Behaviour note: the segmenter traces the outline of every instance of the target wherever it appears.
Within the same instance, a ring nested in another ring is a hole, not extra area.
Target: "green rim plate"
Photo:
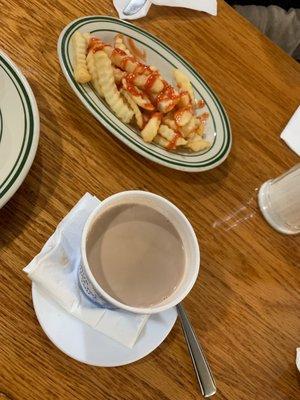
[[[107,129],[124,143],[137,152],[147,158],[158,163],[174,169],[192,172],[197,172],[211,169],[222,163],[229,154],[232,143],[231,129],[228,117],[220,101],[212,90],[192,66],[167,45],[149,33],[127,22],[109,16],[88,16],[73,21],[61,32],[58,42],[58,54],[61,67],[64,74],[75,93],[86,107]],[[213,143],[210,149],[200,153],[169,152],[153,144],[146,144],[131,126],[123,123],[113,114],[103,100],[99,98],[91,86],[78,84],[73,78],[71,37],[76,30],[83,32],[90,32],[106,41],[111,43],[115,34],[120,32],[132,38],[138,43],[139,47],[145,50],[148,56],[147,62],[157,67],[168,81],[173,82],[172,73],[175,68],[179,68],[189,76],[197,98],[204,98],[207,107],[203,111],[207,111],[210,115],[206,131],[206,138]]]
[[[0,52],[0,83],[1,87],[0,102],[0,208],[7,202],[19,187],[25,178],[33,161],[37,148],[39,136],[39,115],[35,99],[31,89],[26,79],[12,61],[4,52]]]

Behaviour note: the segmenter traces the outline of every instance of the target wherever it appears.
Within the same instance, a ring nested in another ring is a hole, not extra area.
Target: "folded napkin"
[[[95,329],[126,346],[132,348],[143,328],[149,316],[136,314],[120,310],[109,310],[98,307],[88,299],[78,286],[78,271],[81,259],[80,246],[82,231],[87,218],[100,202],[97,198],[87,192],[81,199],[59,224],[56,230],[46,243],[41,251],[30,263],[24,270],[32,281],[36,283],[42,290],[46,294],[57,302],[61,307],[74,316]]]
[[[292,150],[296,152],[299,157],[300,155],[300,106],[299,106],[286,126],[280,136]]]
[[[147,0],[145,4],[141,10],[137,13],[131,16],[127,16],[122,13],[124,7],[128,4],[129,0],[113,0],[114,5],[119,15],[119,18],[124,19],[137,19],[146,16],[151,5],[151,4],[165,6],[176,7],[180,7],[192,9],[206,12],[213,15],[217,15],[217,0]]]
[[[299,346],[296,350],[296,365],[300,373],[300,348]]]

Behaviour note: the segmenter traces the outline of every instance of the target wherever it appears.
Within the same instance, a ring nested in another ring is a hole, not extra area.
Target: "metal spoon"
[[[213,376],[208,363],[205,357],[202,347],[198,341],[196,336],[183,305],[180,302],[177,306],[177,309],[181,324],[184,335],[186,340],[190,355],[192,360],[196,375],[201,391],[204,397],[210,397],[216,393],[216,387]]]
[[[123,10],[122,13],[127,16],[136,14],[136,13],[142,9],[145,4],[147,0],[130,0]]]

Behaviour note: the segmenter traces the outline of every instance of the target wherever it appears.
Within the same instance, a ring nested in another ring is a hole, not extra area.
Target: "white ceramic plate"
[[[31,89],[26,79],[15,65],[5,53],[0,52],[0,208],[8,201],[19,187],[25,178],[32,164],[37,148],[39,137],[39,115],[35,99]]]
[[[214,168],[224,161],[230,151],[232,139],[229,121],[226,113],[222,105],[214,93],[193,67],[174,51],[160,40],[149,33],[127,22],[115,18],[104,16],[90,16],[74,20],[61,32],[58,43],[58,55],[62,70],[73,90],[89,111],[114,135],[131,148],[148,159],[171,168],[192,172],[203,171]],[[156,66],[167,81],[173,82],[172,73],[175,68],[179,68],[189,76],[197,98],[205,99],[206,107],[200,111],[208,111],[210,116],[206,130],[206,139],[213,143],[210,149],[199,153],[175,152],[167,151],[154,144],[146,144],[132,127],[123,123],[112,113],[107,105],[97,95],[90,85],[81,85],[75,82],[72,70],[72,48],[70,40],[76,30],[83,32],[88,32],[100,37],[104,42],[112,43],[116,33],[120,32],[134,39],[140,48],[145,50],[147,54],[147,63]]]
[[[157,348],[167,336],[175,323],[177,316],[176,308],[172,308],[159,314],[151,315],[148,321],[132,350],[118,343],[85,324],[68,313],[41,292],[33,282],[32,287],[32,295],[35,312],[41,326],[48,338],[62,351],[69,356],[79,361],[90,365],[106,367],[114,367],[129,364],[143,358]]]

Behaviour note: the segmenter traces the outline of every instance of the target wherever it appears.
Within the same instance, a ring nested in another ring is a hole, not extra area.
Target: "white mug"
[[[102,201],[100,205],[91,213],[84,227],[82,236],[81,245],[82,262],[79,275],[80,286],[89,298],[101,307],[113,309],[117,308],[136,313],[147,314],[158,313],[175,306],[185,298],[192,288],[197,278],[199,272],[200,258],[200,252],[198,242],[194,231],[190,223],[183,213],[174,205],[169,201],[162,197],[152,193],[142,191],[135,190],[117,193]],[[132,204],[145,205],[154,209],[166,217],[174,226],[181,238],[185,254],[185,268],[183,277],[177,289],[169,296],[161,302],[150,307],[145,308],[126,305],[115,299],[106,292],[96,280],[92,273],[87,259],[86,248],[87,237],[94,222],[109,208],[125,204]]]

